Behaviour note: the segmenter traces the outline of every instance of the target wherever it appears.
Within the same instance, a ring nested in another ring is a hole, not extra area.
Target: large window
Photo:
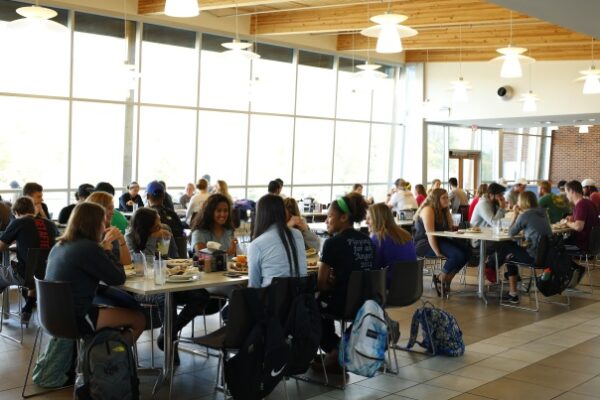
[[[336,74],[333,68],[334,64],[334,57],[310,52],[300,51],[299,56],[296,113],[299,115],[329,117],[333,117],[335,110],[336,82]]]
[[[509,181],[513,181],[522,178],[530,180],[535,180],[548,179],[550,143],[551,139],[542,128],[532,128],[530,129],[520,129],[512,133],[505,132],[503,136],[503,177]]]
[[[294,184],[328,184],[331,180],[333,148],[333,121],[325,120],[298,118],[296,122],[294,153]]]
[[[343,183],[350,184],[366,182],[367,180],[369,137],[369,123],[364,123],[346,122],[338,121],[336,128],[334,163],[334,183]]]
[[[248,183],[250,185],[264,186],[263,195],[266,191],[268,182],[276,178],[280,178],[285,182],[290,182],[291,177],[292,155],[293,118],[256,115],[251,117],[250,136]]]

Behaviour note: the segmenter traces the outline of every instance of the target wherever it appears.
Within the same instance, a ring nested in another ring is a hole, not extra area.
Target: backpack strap
[[[411,323],[410,333],[410,337],[408,342],[406,346],[406,348],[411,349],[417,342],[417,335],[418,335],[420,315],[423,313],[422,308],[418,308],[413,315]]]

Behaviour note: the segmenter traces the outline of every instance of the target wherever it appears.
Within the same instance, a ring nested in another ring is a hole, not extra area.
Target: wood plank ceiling
[[[389,11],[409,16],[403,24],[420,31],[417,36],[403,39],[407,62],[441,61],[485,61],[497,56],[495,49],[509,44],[511,11],[482,0],[306,0],[294,1],[272,0],[199,0],[200,9],[221,18],[231,18],[236,14],[252,16],[250,34],[264,37],[278,35],[308,34],[317,35],[337,35],[337,51],[375,51],[376,40],[360,35],[359,30],[373,25],[368,18]],[[513,34],[512,45],[530,49],[528,54],[539,60],[586,60],[591,58],[591,37],[526,15],[512,12]],[[138,14],[159,14],[163,12],[165,0],[138,0]]]

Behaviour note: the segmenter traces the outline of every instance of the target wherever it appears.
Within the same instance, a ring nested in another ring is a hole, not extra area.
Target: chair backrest
[[[367,299],[371,299],[376,300],[382,307],[386,302],[386,275],[387,269],[382,269],[378,270],[354,271],[351,273],[347,288],[345,305],[343,318],[348,320],[354,318],[359,309]]]
[[[588,252],[588,254],[595,256],[599,256],[600,254],[600,226],[596,226],[592,228],[592,229],[589,241]]]
[[[50,249],[29,248],[27,254],[26,266],[25,270],[24,285],[25,286],[32,289],[35,287],[34,277],[40,279],[44,279],[46,270],[47,261]]]
[[[421,298],[423,291],[423,274],[424,258],[419,258],[415,261],[407,262],[398,262],[393,265],[392,276],[389,289],[387,295],[387,306],[401,307],[408,306],[416,302]]]
[[[71,286],[71,282],[58,282],[42,280],[34,278],[37,295],[39,321],[44,330],[52,336],[68,339],[76,339],[80,337],[75,317],[75,311]]]
[[[189,257],[188,252],[187,241],[187,237],[183,236],[174,237],[178,252],[180,258],[185,258],[187,259]]]
[[[244,295],[244,291],[254,291],[258,296],[262,305],[265,306],[265,300],[266,288],[244,288],[234,290],[231,295],[229,303],[229,313],[224,342],[224,347],[233,349],[240,348],[243,344],[246,338],[257,321],[253,317],[250,308],[245,299]]]

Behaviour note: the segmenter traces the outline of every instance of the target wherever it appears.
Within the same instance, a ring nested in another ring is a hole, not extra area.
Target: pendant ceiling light
[[[521,95],[520,101],[523,102],[523,112],[531,113],[537,111],[537,102],[539,101],[539,97],[535,94],[531,88],[532,74],[532,67],[530,64],[529,71],[529,91],[526,93]]]
[[[41,7],[37,5],[21,7],[16,10],[17,13],[23,17],[7,24],[7,27],[12,30],[19,31],[20,34],[35,36],[40,39],[43,39],[45,34],[56,35],[66,34],[68,31],[67,27],[50,19],[57,17],[57,12],[49,8]]]
[[[513,28],[512,21],[512,10],[510,16],[510,30],[509,43],[507,47],[499,48],[496,51],[502,55],[491,60],[492,61],[502,61],[503,63],[501,69],[500,76],[503,78],[516,78],[522,76],[521,62],[528,63],[536,62],[534,58],[522,55],[527,51],[527,48],[519,47],[512,47]]]
[[[131,91],[136,89],[138,85],[138,79],[141,77],[138,71],[138,67],[135,63],[134,60],[130,60],[128,33],[127,6],[126,1],[128,0],[123,0],[123,9],[125,48],[124,60],[121,72],[122,77],[123,81],[123,85],[126,91],[126,95],[128,98],[131,94]]]
[[[227,57],[248,59],[249,60],[255,59],[259,59],[260,55],[256,53],[249,49],[254,45],[252,43],[240,41],[239,37],[238,24],[238,10],[236,5],[235,12],[235,38],[230,42],[225,42],[221,44],[221,45],[229,50],[223,52],[222,54]]]
[[[584,80],[583,94],[600,94],[600,70],[596,69],[594,57],[594,38],[592,38],[592,64],[588,70],[579,71],[583,76],[576,80]]]
[[[362,30],[361,34],[365,36],[377,38],[376,52],[381,53],[398,53],[403,51],[401,38],[410,37],[419,34],[415,29],[401,25],[399,25],[409,17],[399,14],[390,13],[391,2],[389,2],[386,13],[374,16],[369,19],[377,25]]]
[[[463,78],[462,73],[462,26],[459,26],[459,76],[458,80],[451,81],[450,84],[451,85],[450,89],[453,93],[452,96],[452,100],[455,102],[463,103],[468,101],[468,92],[471,88],[470,83]]]
[[[187,18],[194,17],[198,16],[200,12],[197,0],[166,0],[164,12],[167,16],[182,18]]]

